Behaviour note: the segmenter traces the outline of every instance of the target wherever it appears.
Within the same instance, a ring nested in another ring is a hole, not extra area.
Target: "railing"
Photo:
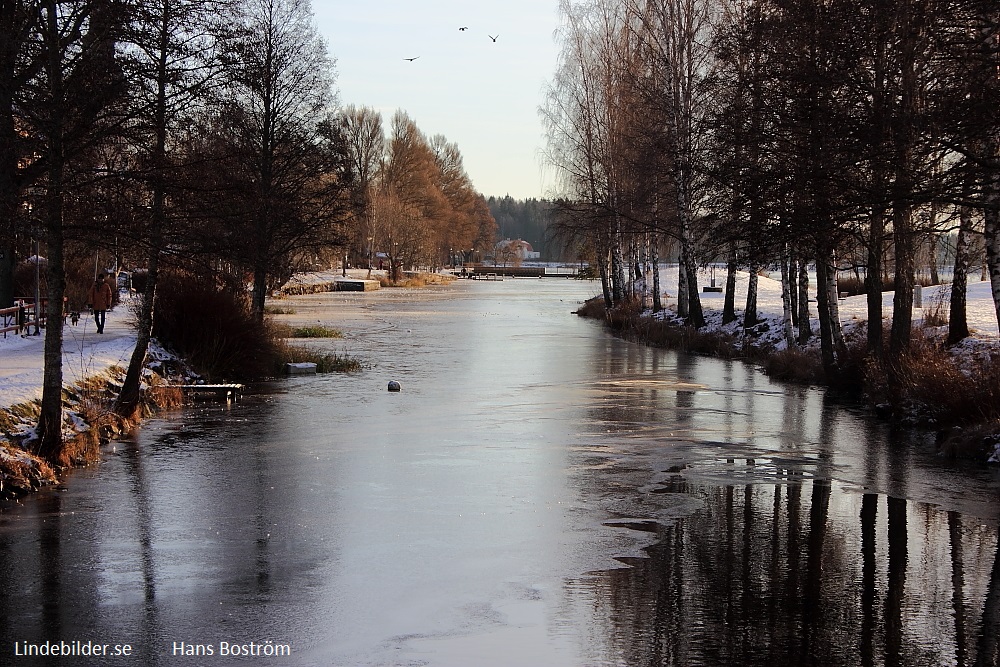
[[[41,308],[36,310],[33,297],[15,299],[15,306],[7,308],[0,309],[0,331],[6,339],[8,333],[19,333],[31,327],[44,328],[46,324],[46,308],[48,299],[43,297],[39,300]],[[65,305],[68,299],[64,296],[63,321],[68,315]]]
[[[26,320],[25,309],[22,305],[0,309],[0,332],[6,338],[8,332],[18,332],[23,327]]]

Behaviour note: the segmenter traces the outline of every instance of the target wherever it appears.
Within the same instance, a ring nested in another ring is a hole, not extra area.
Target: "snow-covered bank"
[[[112,414],[110,404],[115,399],[136,341],[136,336],[125,304],[108,313],[104,333],[97,335],[95,323],[85,315],[77,324],[67,323],[64,327],[63,375],[65,391],[64,404],[63,439],[69,444],[61,464],[76,464],[95,460],[99,439],[126,427],[130,423]],[[0,497],[13,497],[56,481],[55,472],[48,462],[18,448],[18,444],[33,437],[37,422],[42,391],[44,358],[44,331],[39,335],[8,333],[5,338],[0,337]],[[173,356],[154,343],[150,346],[144,380],[147,385],[164,383],[161,376],[167,369],[185,369]],[[159,405],[167,405],[176,401],[177,397],[162,391],[144,400]]]

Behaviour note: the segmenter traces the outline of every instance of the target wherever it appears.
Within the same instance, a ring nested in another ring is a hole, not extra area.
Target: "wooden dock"
[[[211,399],[229,402],[235,402],[241,399],[245,386],[242,384],[193,384],[191,385],[179,385],[179,388],[187,395],[197,399]]]
[[[373,291],[380,289],[380,283],[375,280],[371,280],[347,278],[339,278],[334,281],[334,291]]]

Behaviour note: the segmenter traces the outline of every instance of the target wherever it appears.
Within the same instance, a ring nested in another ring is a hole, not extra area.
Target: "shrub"
[[[642,311],[642,305],[640,301],[636,299],[625,299],[607,311],[607,317],[610,328],[615,331],[621,331],[634,328]]]
[[[956,427],[940,432],[937,441],[938,451],[943,456],[951,459],[966,458],[980,461],[987,460],[997,449],[1000,444],[1000,422],[995,420],[984,424],[977,425],[964,429]]]
[[[449,274],[404,272],[402,278],[397,281],[392,281],[388,275],[384,275],[377,277],[381,287],[422,287],[430,285],[442,285],[451,283],[456,279],[455,276]]]
[[[594,319],[605,319],[607,315],[603,296],[597,296],[585,301],[575,312],[578,316]]]
[[[1000,419],[1000,360],[993,358],[968,362],[964,367],[941,346],[915,331],[910,350],[892,367],[869,360],[864,371],[866,391],[874,403],[889,403],[898,416],[942,426],[966,424]]]
[[[824,381],[824,374],[821,360],[817,353],[795,348],[789,348],[784,350],[777,351],[766,357],[764,364],[764,370],[767,375],[778,380],[795,382],[805,384],[818,384]]]
[[[221,289],[212,282],[179,272],[165,272],[160,274],[157,290],[154,336],[190,362],[197,371],[211,379],[247,380],[268,375],[272,371],[276,348],[273,337],[265,324],[254,319],[249,310],[249,303],[247,297]]]

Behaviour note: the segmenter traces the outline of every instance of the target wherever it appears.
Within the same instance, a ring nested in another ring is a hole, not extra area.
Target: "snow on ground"
[[[967,318],[974,337],[992,343],[998,343],[998,325],[991,294],[989,282],[970,282],[967,289]],[[782,315],[781,280],[760,275],[758,282],[758,311],[764,319],[780,321]],[[914,325],[920,323],[938,307],[947,316],[951,284],[922,288],[922,308],[913,308]],[[842,299],[838,303],[841,322],[846,326],[867,321],[867,297],[863,294]],[[661,270],[660,288],[671,297],[676,296],[678,275],[676,267]],[[745,305],[749,276],[747,272],[740,271],[737,275],[735,300],[737,313],[741,313]],[[724,295],[720,293],[701,293],[702,305],[706,312],[722,312]],[[883,297],[883,318],[891,318],[893,292],[884,292]],[[711,270],[701,270],[699,277],[699,288],[711,284]],[[715,270],[716,285],[725,285],[725,271]],[[811,318],[817,318],[816,305],[811,300],[810,307]],[[815,277],[811,276],[811,299],[815,300]],[[676,303],[674,298],[668,298],[667,307]]]
[[[63,373],[65,385],[72,385],[84,379],[101,373],[114,365],[127,366],[136,340],[131,315],[125,301],[112,311],[108,311],[104,334],[96,334],[96,323],[89,314],[83,312],[77,326],[68,322],[64,327]],[[0,409],[41,398],[42,390],[44,346],[45,330],[39,335],[22,336],[9,332],[4,336],[0,333]]]

